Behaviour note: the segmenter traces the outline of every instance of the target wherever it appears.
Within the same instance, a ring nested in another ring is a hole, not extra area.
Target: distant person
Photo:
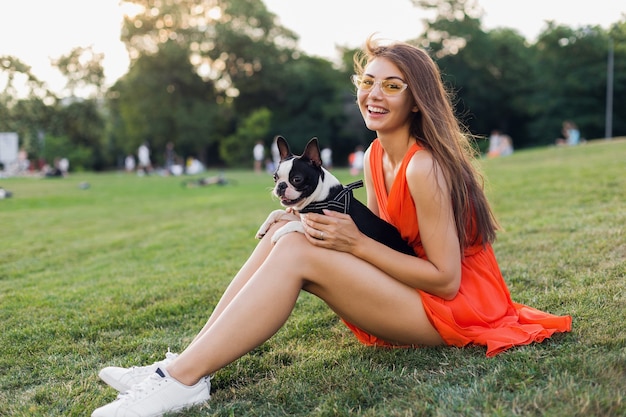
[[[353,153],[350,154],[349,159],[350,169],[350,173],[354,176],[359,175],[363,169],[364,157],[364,148],[362,145],[358,145]]]
[[[490,156],[495,155],[500,145],[501,139],[501,135],[502,135],[501,131],[497,129],[493,129],[489,137],[488,142],[488,146],[489,144],[487,155]]]
[[[12,197],[13,193],[12,192],[1,187],[0,188],[0,199],[3,199]]]
[[[510,136],[508,135],[503,135],[501,149],[500,147],[499,155],[502,156],[507,156],[511,155],[514,151],[513,142]]]
[[[274,141],[272,141],[271,150],[272,162],[274,167],[277,167],[280,162],[280,156],[278,146],[277,147],[277,143],[274,139]]]
[[[17,170],[17,174],[22,174],[27,173],[30,168],[30,160],[29,162],[27,151],[23,148],[21,148],[18,153]]]
[[[556,140],[557,145],[575,146],[580,143],[580,132],[576,124],[571,121],[567,120],[562,123],[562,131],[563,137]]]
[[[60,167],[60,157],[59,159],[58,157],[54,159],[53,166],[46,164],[42,170],[42,173],[43,171],[45,177],[50,178],[56,178],[63,177],[63,172]]]
[[[323,166],[328,169],[332,169],[333,165],[332,154],[332,149],[329,147],[324,147],[321,151],[321,157]]]
[[[189,156],[187,159],[186,165],[185,172],[188,175],[195,175],[201,173],[205,170],[205,168],[201,161],[200,162],[197,158]]]
[[[513,148],[512,139],[507,135],[502,133],[500,130],[494,129],[491,133],[489,139],[489,149],[487,155],[488,159],[489,158],[501,157],[511,155],[513,152]]]
[[[64,158],[60,158],[58,162],[58,167],[61,172],[61,173],[63,176],[67,176],[69,172],[69,161],[67,158],[63,157]]]
[[[128,154],[125,159],[124,161],[125,171],[129,173],[134,172],[136,168],[136,163],[134,155],[130,154]]]
[[[147,142],[143,142],[138,149],[138,174],[149,174],[152,170],[152,166],[150,156],[150,150],[148,146]]]
[[[254,171],[257,173],[261,173],[263,170],[263,165],[265,157],[265,148],[262,141],[257,141],[253,149],[254,167]]]
[[[175,170],[174,166],[176,165],[177,156],[174,149],[174,145],[171,141],[166,144],[165,155],[164,154],[165,163],[165,170],[167,175],[175,175]]]

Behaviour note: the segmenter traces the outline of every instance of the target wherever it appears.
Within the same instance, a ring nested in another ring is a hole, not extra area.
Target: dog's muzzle
[[[282,197],[284,197],[285,192],[287,188],[287,184],[284,182],[280,182],[276,187],[276,192],[277,196]]]
[[[276,195],[280,199],[282,206],[293,206],[295,205],[305,198],[301,195],[297,198],[293,199],[286,198],[286,193],[289,185],[285,182],[281,182],[276,185],[275,190]]]

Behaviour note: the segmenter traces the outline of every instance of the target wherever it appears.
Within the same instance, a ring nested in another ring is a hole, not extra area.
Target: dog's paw
[[[305,233],[303,223],[299,220],[293,220],[281,227],[272,235],[271,241],[274,245],[283,235],[294,232]]]
[[[271,212],[265,221],[260,227],[255,236],[257,239],[261,239],[268,231],[271,226],[275,223],[282,220],[289,221],[294,221],[299,219],[295,214],[289,213],[282,209],[278,209]]]

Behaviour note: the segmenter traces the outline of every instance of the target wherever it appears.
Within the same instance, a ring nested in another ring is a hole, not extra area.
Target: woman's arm
[[[446,299],[452,299],[458,291],[461,274],[461,254],[448,190],[441,172],[433,169],[432,158],[428,152],[422,151],[415,154],[407,168],[407,178],[410,191],[414,201],[420,226],[420,234],[428,259],[423,259],[398,252],[368,237],[360,232],[349,215],[328,211],[325,216],[309,214],[306,219],[307,236],[310,242],[318,246],[348,252],[374,265],[392,277],[406,284]],[[368,205],[373,194],[371,178],[366,170],[366,184],[368,184]],[[324,230],[325,240],[319,240],[314,237],[319,235]]]
[[[366,191],[366,205],[372,212],[378,216],[380,216],[375,192],[371,173],[369,160],[370,156],[370,147],[368,147],[364,155],[364,166],[363,170],[364,174],[364,179]]]

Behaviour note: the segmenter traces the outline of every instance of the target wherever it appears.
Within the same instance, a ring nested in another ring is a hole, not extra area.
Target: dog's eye
[[[294,186],[298,186],[302,184],[304,182],[304,178],[302,176],[296,175],[291,178],[291,182],[292,182]]]
[[[273,177],[274,182],[277,182],[278,180],[278,175],[275,173],[274,172]]]

